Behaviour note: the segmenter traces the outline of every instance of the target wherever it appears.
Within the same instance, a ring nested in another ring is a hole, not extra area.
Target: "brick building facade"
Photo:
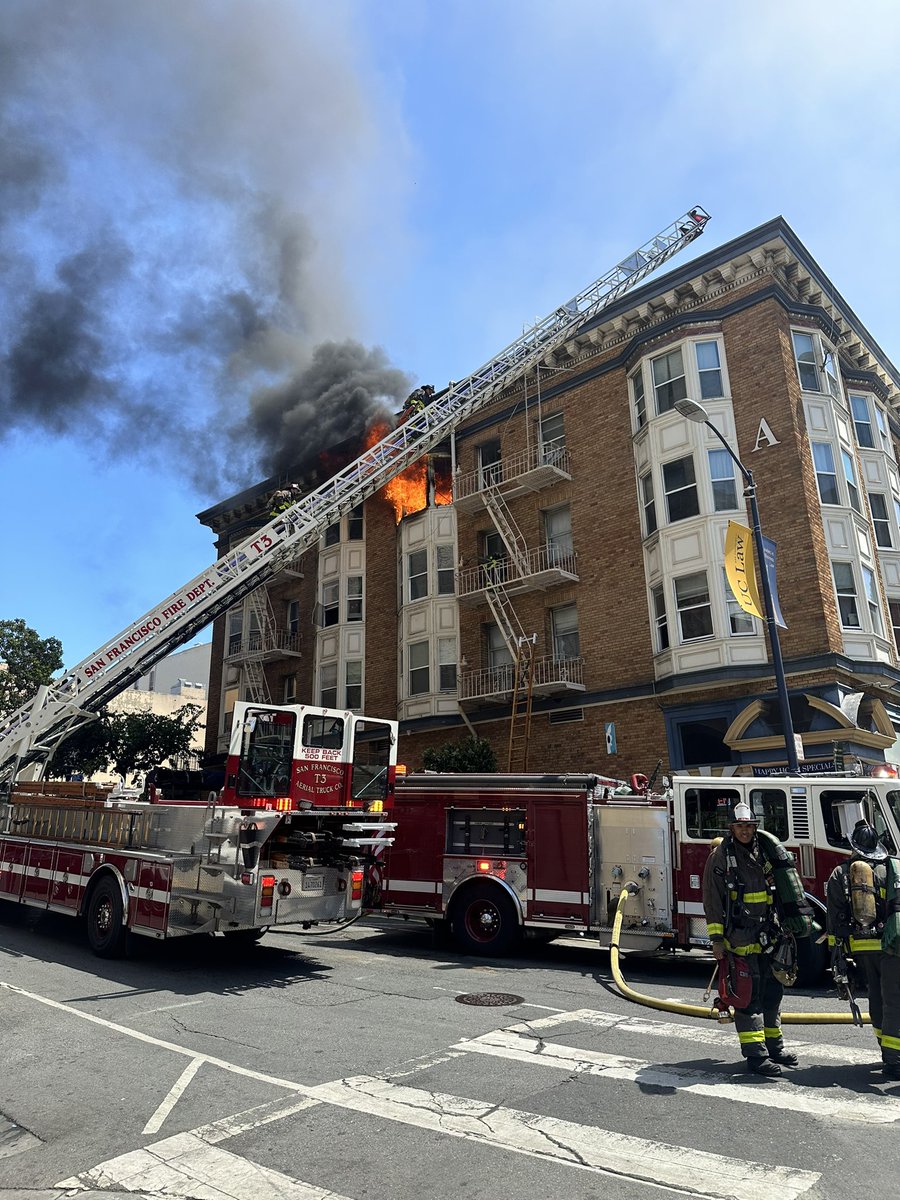
[[[574,338],[457,429],[451,443],[432,456],[410,516],[380,493],[334,527],[284,575],[216,624],[206,748],[221,751],[236,697],[319,702],[401,720],[400,760],[418,767],[424,748],[475,733],[491,741],[501,764],[523,765],[525,726],[529,770],[593,770],[624,777],[637,770],[764,771],[784,764],[785,751],[765,627],[735,603],[723,574],[727,522],[750,523],[740,474],[712,430],[680,415],[674,404],[685,396],[696,399],[756,480],[764,534],[777,543],[777,587],[787,628],[780,634],[793,721],[809,769],[826,769],[837,752],[870,766],[897,755],[900,607],[900,475],[896,461],[898,373],[786,223],[778,218],[646,284],[584,325]],[[268,518],[272,480],[199,514],[225,550]],[[450,458],[454,503],[441,503],[440,474]],[[515,666],[527,659],[527,689]]]

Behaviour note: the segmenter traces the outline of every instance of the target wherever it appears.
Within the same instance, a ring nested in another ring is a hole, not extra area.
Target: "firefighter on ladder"
[[[852,988],[854,972],[863,976],[868,990],[870,1020],[881,1051],[883,1075],[886,1080],[900,1080],[900,907],[900,861],[889,857],[872,824],[860,819],[848,837],[853,856],[835,868],[826,885],[828,942],[832,949],[832,972],[840,994],[855,1007]]]
[[[775,839],[768,835],[764,842],[758,833],[759,821],[746,800],[730,804],[728,832],[712,851],[706,863],[703,879],[703,905],[715,960],[745,976],[749,998],[743,1007],[735,1006],[734,1019],[742,1053],[748,1069],[756,1075],[772,1077],[781,1075],[783,1066],[797,1066],[797,1055],[785,1049],[781,1027],[780,1007],[783,994],[783,982],[773,970],[773,956],[781,936],[773,877],[773,843],[787,856]]]

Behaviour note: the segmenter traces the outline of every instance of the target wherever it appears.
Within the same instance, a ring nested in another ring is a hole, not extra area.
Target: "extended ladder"
[[[13,776],[22,762],[46,759],[65,736],[93,716],[93,712],[254,589],[294,561],[317,540],[323,530],[387,484],[554,349],[572,338],[576,330],[700,236],[710,217],[699,206],[688,211],[566,303],[557,308],[468,377],[456,383],[315,490],[306,495],[212,565],[52,683],[39,689],[33,701],[0,721],[0,773]]]

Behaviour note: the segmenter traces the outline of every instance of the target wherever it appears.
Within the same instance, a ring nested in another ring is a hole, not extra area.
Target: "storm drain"
[[[0,1113],[0,1158],[8,1157],[41,1144],[39,1138],[17,1125]]]
[[[485,992],[481,993],[462,994],[455,997],[456,1001],[460,1003],[475,1006],[503,1006],[518,1005],[524,1002],[523,997],[511,993],[493,992]]]

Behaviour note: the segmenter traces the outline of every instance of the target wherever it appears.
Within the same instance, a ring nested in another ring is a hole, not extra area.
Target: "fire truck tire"
[[[87,907],[87,935],[90,948],[100,958],[115,958],[123,956],[126,946],[127,930],[123,922],[124,911],[120,887],[114,878],[107,876],[100,879],[91,891]]]
[[[483,881],[465,889],[453,903],[450,920],[453,937],[466,953],[481,955],[503,955],[510,951],[518,940],[520,932],[515,907],[512,901],[500,887]]]
[[[261,940],[264,935],[268,932],[268,927],[262,928],[224,931],[225,938],[228,939],[229,943],[237,947],[242,946],[250,946]]]

